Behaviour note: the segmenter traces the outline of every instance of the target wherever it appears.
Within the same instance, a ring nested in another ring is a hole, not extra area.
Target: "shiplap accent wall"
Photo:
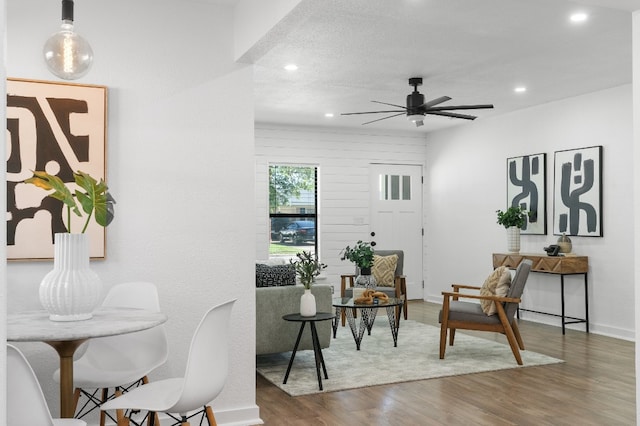
[[[256,245],[256,259],[268,258],[269,234],[268,205],[268,166],[275,163],[282,164],[313,165],[318,166],[318,218],[319,254],[321,261],[328,265],[326,272],[329,281],[339,290],[339,274],[353,272],[352,263],[340,260],[340,251],[346,246],[355,243],[358,239],[369,240],[369,163],[383,163],[424,166],[426,159],[426,139],[424,135],[413,133],[388,133],[335,128],[296,127],[257,123],[255,131],[256,185],[256,210],[257,222]]]

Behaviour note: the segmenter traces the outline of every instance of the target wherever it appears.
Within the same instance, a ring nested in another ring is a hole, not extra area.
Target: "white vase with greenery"
[[[47,195],[63,202],[67,209],[67,232],[54,233],[54,268],[42,279],[39,290],[40,303],[49,313],[49,318],[54,321],[74,321],[90,319],[101,298],[102,285],[98,276],[90,267],[89,237],[85,232],[92,216],[100,226],[107,226],[113,218],[113,206],[115,202],[107,191],[107,187],[103,180],[97,181],[87,174],[79,171],[73,175],[78,188],[72,193],[61,179],[45,172],[36,171],[32,178],[24,181],[53,192]],[[87,218],[80,233],[71,233],[71,212],[82,218],[81,208]]]
[[[497,223],[505,227],[507,231],[507,252],[518,253],[520,250],[520,231],[525,224],[527,219],[527,212],[522,206],[516,207],[511,206],[505,212],[497,210]]]
[[[291,260],[290,262],[294,267],[299,278],[305,289],[300,301],[300,315],[307,317],[315,316],[317,311],[315,297],[311,292],[311,286],[314,280],[326,266],[326,265],[318,261],[318,257],[310,252],[305,251],[296,254],[297,260]]]

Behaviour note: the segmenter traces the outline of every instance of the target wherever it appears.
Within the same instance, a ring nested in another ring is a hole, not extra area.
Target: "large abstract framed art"
[[[97,179],[105,178],[106,160],[106,118],[107,88],[103,86],[85,85],[17,79],[7,79],[7,256],[8,260],[25,259],[49,259],[53,257],[53,236],[55,232],[65,232],[57,228],[66,211],[61,202],[47,196],[47,191],[22,182],[31,176],[35,170],[48,172],[61,178],[73,192],[74,185],[73,172],[80,170]],[[105,258],[105,229],[92,221],[88,229],[91,258]],[[81,225],[72,225],[78,230]]]
[[[510,158],[507,159],[507,207],[522,207],[530,213],[527,221],[521,231],[522,234],[546,234],[546,154],[543,153]]]
[[[602,237],[602,145],[584,148],[560,151],[555,151],[554,168],[554,234],[559,235],[563,233],[572,236],[589,236]]]

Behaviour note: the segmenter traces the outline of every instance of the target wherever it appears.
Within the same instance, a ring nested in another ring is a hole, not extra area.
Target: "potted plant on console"
[[[355,286],[360,287],[375,288],[376,284],[373,275],[371,275],[371,269],[373,265],[374,255],[374,251],[370,243],[358,240],[354,247],[347,246],[342,252],[343,256],[340,258],[343,260],[348,260],[354,263],[358,269],[359,273],[355,281]]]
[[[507,229],[507,250],[510,252],[518,253],[520,249],[520,231],[526,223],[527,217],[527,211],[521,206],[516,207],[512,206],[505,211],[497,210],[497,223],[503,226]]]
[[[305,289],[304,293],[301,297],[300,306],[300,314],[303,316],[315,316],[316,312],[316,307],[315,298],[311,291],[311,286],[315,279],[326,266],[326,265],[318,261],[318,257],[310,252],[304,251],[296,254],[297,260],[290,259],[290,263],[294,266],[296,273]]]
[[[54,267],[42,280],[39,290],[40,301],[50,315],[50,319],[56,321],[72,321],[89,319],[100,300],[102,286],[99,277],[90,268],[89,246],[88,237],[85,233],[92,217],[101,226],[106,227],[113,219],[115,201],[108,192],[108,187],[102,179],[98,182],[88,174],[80,171],[73,174],[76,188],[73,193],[59,177],[43,171],[35,171],[32,177],[23,182],[52,192],[47,195],[62,202],[62,208],[66,207],[66,232],[58,232],[54,234]],[[86,219],[80,233],[72,233],[72,212],[79,217],[85,215]]]

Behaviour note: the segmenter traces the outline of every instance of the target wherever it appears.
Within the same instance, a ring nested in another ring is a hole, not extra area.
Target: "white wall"
[[[320,238],[319,257],[327,265],[326,274],[330,283],[339,291],[340,274],[353,272],[353,263],[340,260],[340,251],[348,245],[353,245],[358,239],[369,240],[369,163],[380,163],[423,165],[426,151],[424,136],[416,133],[380,132],[365,129],[361,130],[329,128],[286,127],[257,123],[256,128],[256,201],[257,210],[256,259],[268,259],[269,233],[268,208],[268,164],[275,163],[311,164],[318,166],[319,185],[319,227]]]
[[[441,291],[449,289],[452,282],[480,284],[492,270],[491,253],[506,251],[505,229],[496,223],[496,210],[506,208],[506,158],[547,152],[547,235],[522,235],[522,252],[544,253],[542,248],[558,240],[552,233],[553,191],[553,159],[555,151],[598,145],[603,145],[603,237],[572,237],[574,252],[589,256],[589,267],[590,331],[626,339],[634,339],[634,306],[632,297],[620,299],[619,294],[633,294],[633,195],[631,191],[633,175],[632,147],[631,85],[611,89],[474,122],[430,134],[426,139],[415,133],[381,133],[329,128],[299,128],[257,124],[256,129],[256,181],[257,229],[256,258],[265,259],[268,252],[268,215],[267,167],[270,162],[287,162],[319,165],[320,187],[320,257],[328,266],[327,273],[335,286],[339,286],[339,274],[351,271],[351,265],[339,260],[339,250],[358,239],[368,239],[369,227],[368,163],[385,162],[403,164],[425,164],[424,207],[425,238],[424,242],[425,300],[441,303]],[[560,313],[560,277],[532,273],[522,307],[549,312]],[[583,276],[567,276],[565,282],[567,316],[584,317]],[[559,318],[523,312],[523,318],[559,326]],[[584,330],[583,323],[567,327]],[[365,218],[362,224],[355,223],[358,218]]]
[[[547,179],[548,231],[546,236],[522,235],[521,252],[543,252],[542,248],[558,240],[552,233],[553,191],[553,160],[555,151],[599,145],[603,145],[603,237],[572,237],[574,253],[590,256],[589,287],[591,331],[628,339],[634,339],[633,273],[634,269],[633,244],[634,221],[633,196],[632,88],[628,85],[535,107],[431,134],[427,142],[426,203],[425,225],[427,238],[431,241],[426,250],[426,285],[429,300],[440,301],[440,291],[448,289],[453,282],[481,283],[491,269],[491,253],[506,251],[505,229],[496,224],[496,210],[506,208],[506,158],[547,152]],[[559,277],[531,274],[523,301],[524,308],[560,313]],[[567,315],[584,317],[584,302],[582,276],[566,277]],[[524,317],[559,325],[559,318],[528,314]],[[569,326],[583,331],[584,324]]]
[[[115,219],[107,231],[107,260],[91,262],[106,287],[128,280],[148,280],[157,283],[163,308],[168,315],[167,329],[170,346],[169,363],[151,376],[150,380],[182,374],[193,329],[209,307],[232,298],[238,298],[232,314],[231,369],[225,390],[213,405],[219,424],[255,422],[259,413],[255,403],[255,365],[254,214],[242,201],[252,197],[254,185],[253,109],[252,67],[233,63],[233,18],[231,8],[190,1],[188,8],[178,2],[143,0],[135,1],[115,0],[106,2],[75,2],[75,28],[91,42],[95,55],[94,67],[80,82],[109,86],[107,182],[117,202]],[[41,59],[42,43],[60,24],[60,1],[8,0],[8,76],[55,81],[46,70]],[[50,262],[20,262],[7,265],[9,312],[38,307],[37,292],[39,281],[52,266]],[[58,389],[51,377],[58,361],[54,351],[43,343],[21,344],[36,369],[54,414],[58,413]]]

